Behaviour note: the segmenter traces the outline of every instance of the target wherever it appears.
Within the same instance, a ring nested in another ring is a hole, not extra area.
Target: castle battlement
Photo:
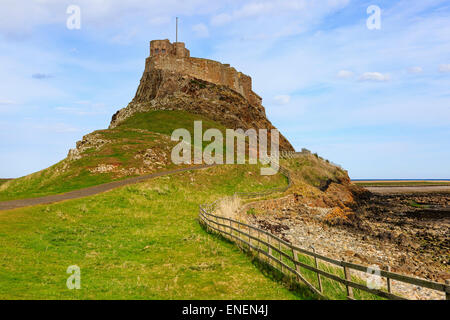
[[[162,69],[184,74],[219,85],[224,85],[239,93],[247,99],[250,104],[258,106],[262,104],[262,98],[252,91],[252,81],[251,77],[240,72],[228,64],[223,64],[217,61],[207,59],[190,57],[190,51],[185,48],[185,44],[181,42],[172,43],[167,39],[163,40],[152,40],[150,43],[150,55],[146,60],[145,72],[149,72],[154,69]]]
[[[152,40],[150,43],[150,57],[153,57],[161,55],[168,55],[175,56],[179,58],[189,58],[190,54],[189,50],[185,48],[185,44],[182,42],[174,42],[173,44],[167,39],[163,40]]]

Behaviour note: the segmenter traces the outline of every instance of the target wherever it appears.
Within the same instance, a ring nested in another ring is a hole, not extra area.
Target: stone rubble
[[[70,149],[67,156],[67,160],[69,161],[73,161],[81,159],[83,155],[82,155],[87,149],[92,148],[96,149],[97,150],[108,142],[107,140],[103,139],[102,139],[100,134],[90,133],[92,134],[85,135],[82,140],[77,142],[76,144],[76,148],[74,149]]]
[[[376,265],[381,268],[391,267],[391,271],[442,282],[450,277],[448,265],[449,249],[444,243],[448,243],[449,217],[435,221],[429,221],[425,224],[427,229],[422,231],[428,234],[428,245],[432,250],[426,250],[427,244],[420,241],[416,236],[418,225],[424,222],[402,220],[403,224],[401,230],[395,230],[388,225],[393,224],[394,214],[390,214],[390,220],[383,217],[375,223],[368,212],[365,216],[360,215],[355,221],[342,224],[335,224],[327,218],[335,208],[315,207],[296,202],[292,194],[279,199],[262,201],[246,204],[238,214],[239,218],[255,226],[271,232],[284,240],[306,249],[314,247],[318,253],[330,257],[368,266]],[[407,284],[393,280],[392,285],[393,292],[411,299],[445,299],[445,294],[436,291]],[[362,279],[367,279],[368,275],[361,272],[357,272]],[[441,199],[436,199],[436,203],[447,204]],[[429,236],[430,232],[436,234],[434,238]],[[386,281],[382,278],[382,284],[386,286]],[[389,205],[395,211],[396,207]],[[371,209],[363,208],[368,211]]]

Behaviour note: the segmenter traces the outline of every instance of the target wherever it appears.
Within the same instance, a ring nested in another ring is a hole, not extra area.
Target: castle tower
[[[176,56],[182,58],[189,57],[190,55],[190,54],[189,50],[185,48],[185,43],[183,42],[175,42],[174,44],[173,42],[174,51]]]
[[[243,96],[253,105],[260,106],[262,102],[262,98],[252,91],[252,78],[240,72],[228,64],[223,64],[217,61],[200,58],[190,57],[190,52],[185,46],[185,42],[176,42],[172,43],[167,39],[162,40],[154,40],[150,41],[150,55],[146,60],[145,73],[157,69],[167,70],[191,76],[201,80],[207,81],[215,84],[224,85],[234,90]]]
[[[190,58],[190,51],[185,48],[185,42],[174,42],[173,44],[167,39],[163,40],[154,40],[150,41],[150,57],[154,57],[158,55],[171,55],[175,56],[179,58]]]

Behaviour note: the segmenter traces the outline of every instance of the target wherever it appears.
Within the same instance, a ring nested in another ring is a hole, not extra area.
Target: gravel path
[[[0,202],[0,210],[7,210],[43,204],[48,204],[68,200],[81,198],[105,192],[123,186],[136,183],[153,178],[192,170],[197,170],[211,167],[211,165],[198,165],[200,166],[195,166],[150,174],[121,180],[81,189],[72,191],[66,193],[46,196],[42,197],[22,199]]]

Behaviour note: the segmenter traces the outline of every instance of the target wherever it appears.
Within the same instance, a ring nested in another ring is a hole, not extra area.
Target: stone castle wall
[[[170,55],[175,56],[179,58],[190,57],[190,51],[185,48],[185,44],[182,42],[176,42],[172,44],[168,39],[163,40],[152,40],[150,43],[150,57],[153,57],[161,55]]]
[[[261,105],[262,99],[257,94],[252,91],[252,78],[238,71],[230,65],[207,59],[190,57],[189,51],[184,47],[184,43],[179,42],[171,44],[169,40],[152,40],[150,48],[150,57],[146,59],[145,73],[153,69],[162,69],[184,74],[219,85],[224,85],[243,95],[252,105]]]

